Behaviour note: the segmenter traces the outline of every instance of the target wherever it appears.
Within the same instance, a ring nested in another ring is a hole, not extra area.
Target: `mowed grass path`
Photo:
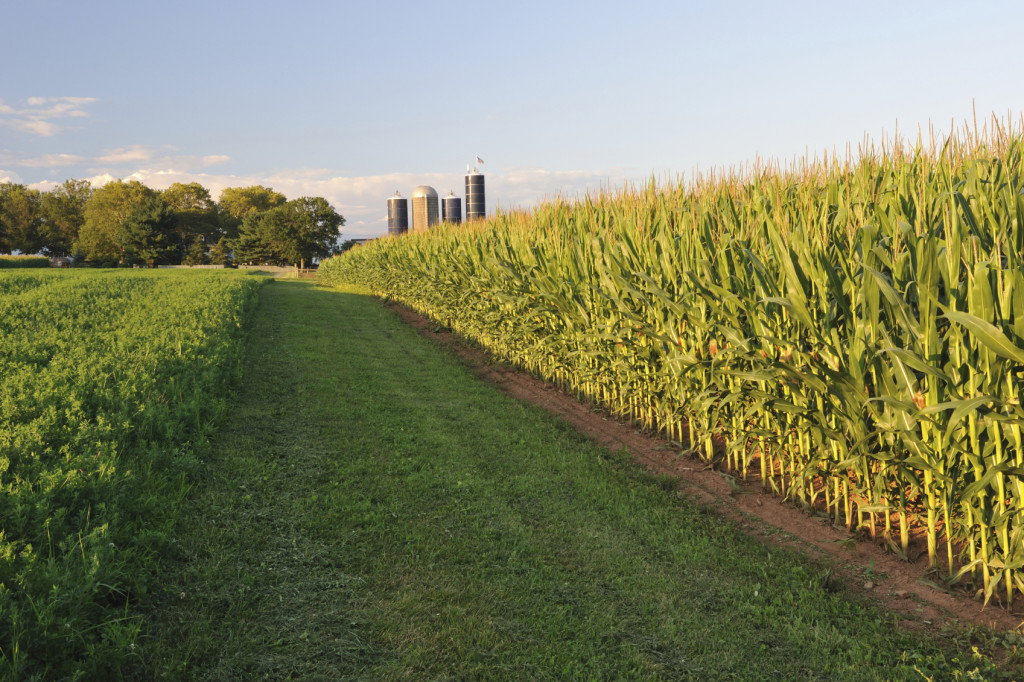
[[[205,457],[206,476],[195,487],[182,514],[179,558],[169,566],[162,593],[153,596],[136,674],[144,678],[425,680],[717,679],[921,679],[914,667],[929,675],[988,663],[895,627],[893,619],[846,595],[824,570],[783,551],[765,547],[631,467],[624,456],[604,451],[531,405],[521,404],[480,381],[437,346],[408,328],[376,300],[357,291],[324,290],[302,282],[275,282],[263,288],[236,405]]]

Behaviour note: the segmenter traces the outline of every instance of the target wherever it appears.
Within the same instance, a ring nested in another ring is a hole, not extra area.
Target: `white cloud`
[[[63,183],[54,181],[46,180],[38,182],[27,184],[30,189],[34,189],[43,192],[49,191],[61,185]],[[0,171],[0,175],[2,175],[2,171]]]
[[[0,183],[19,183],[21,182],[20,178],[18,174],[12,171],[0,169]]]
[[[148,161],[153,158],[154,154],[152,149],[144,145],[134,145],[134,146],[116,149],[109,152],[98,158],[98,161],[113,164],[141,162]]]
[[[6,120],[0,120],[0,124],[5,125],[15,131],[26,132],[43,137],[49,137],[55,135],[60,129],[60,127],[48,121],[19,119],[18,118]]]
[[[43,137],[50,137],[60,132],[64,128],[53,121],[56,119],[69,118],[80,118],[89,116],[84,107],[99,100],[91,97],[28,97],[24,107],[16,107],[0,102],[0,124],[16,131],[24,132]]]
[[[106,173],[85,178],[95,188],[97,188],[119,179],[107,173]]]
[[[486,190],[487,197],[494,196],[503,210],[532,207],[544,201],[559,198],[571,201],[606,191],[612,191],[632,179],[628,169],[618,168],[601,171],[552,171],[536,167],[509,168],[488,178]],[[495,205],[488,199],[488,206]]]
[[[88,97],[66,97],[53,97],[49,98],[35,97],[28,98],[27,103],[34,109],[23,110],[23,114],[40,116],[51,115],[78,115],[84,113],[81,109],[83,106],[97,102],[98,98]],[[49,109],[41,108],[49,105]]]
[[[174,154],[175,148],[166,146],[159,149],[145,145],[134,145],[109,151],[93,160],[94,172],[99,173],[108,172],[114,174],[119,166],[134,167],[133,173],[154,174],[186,174],[193,173],[201,169],[230,162],[231,157],[224,155],[207,155],[203,156]],[[139,169],[139,163],[145,163],[146,167]]]
[[[33,168],[48,168],[53,172],[62,167],[80,166],[89,174],[96,176],[124,177],[130,174],[175,174],[188,175],[209,167],[231,162],[231,157],[224,155],[188,155],[174,154],[171,147],[154,147],[146,145],[133,145],[106,151],[98,156],[90,157],[68,153],[47,154],[33,157],[0,150],[0,164],[7,166]]]
[[[225,155],[210,155],[201,157],[200,161],[200,165],[204,167],[223,164],[228,162],[231,160],[229,156]]]
[[[52,167],[67,166],[79,164],[86,160],[83,157],[71,154],[62,154],[50,154],[38,157],[22,159],[17,162],[19,166],[36,168],[39,167]]]

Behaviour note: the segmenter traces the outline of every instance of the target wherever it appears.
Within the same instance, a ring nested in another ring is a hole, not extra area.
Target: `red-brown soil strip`
[[[711,468],[701,460],[680,452],[678,444],[641,432],[636,425],[621,422],[600,409],[580,401],[545,382],[496,362],[490,356],[407,308],[392,303],[397,315],[425,336],[433,339],[459,358],[480,377],[501,388],[508,395],[538,405],[614,452],[626,451],[653,475],[666,475],[678,480],[678,494],[710,507],[768,545],[793,547],[827,564],[852,587],[888,609],[905,616],[905,626],[938,628],[954,622],[978,625],[1004,631],[1019,629],[1024,622],[1024,608],[1016,604],[1012,611],[992,603],[983,608],[981,601],[961,590],[943,588],[941,577],[927,575],[927,559],[920,555],[913,561],[905,561],[869,538],[852,536],[845,528],[835,528],[827,517],[815,516],[778,497],[763,493],[759,484],[743,482]]]

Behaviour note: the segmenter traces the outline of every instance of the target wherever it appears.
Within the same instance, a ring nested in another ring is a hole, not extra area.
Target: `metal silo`
[[[388,199],[388,236],[398,236],[408,231],[408,202],[396,191],[395,195]]]
[[[415,188],[412,195],[413,231],[427,230],[432,225],[437,224],[439,215],[438,194],[432,187],[422,185]]]
[[[474,169],[466,174],[465,179],[466,209],[466,220],[482,219],[486,219],[486,213],[484,183],[484,176]]]
[[[456,197],[453,191],[450,191],[448,196],[442,200],[442,221],[452,223],[461,223],[462,219],[462,211],[461,198]]]

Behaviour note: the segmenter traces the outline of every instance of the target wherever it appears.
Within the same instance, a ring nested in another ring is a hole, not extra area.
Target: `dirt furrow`
[[[480,377],[496,385],[513,397],[536,404],[611,450],[624,450],[653,474],[677,478],[679,494],[714,508],[766,543],[795,547],[828,564],[850,585],[892,611],[905,615],[909,627],[939,627],[954,622],[984,626],[1002,631],[1015,630],[1024,625],[1024,609],[1017,605],[1012,611],[991,603],[986,606],[962,590],[941,588],[941,577],[927,575],[927,562],[923,555],[908,563],[868,537],[853,537],[845,528],[834,528],[828,518],[814,515],[772,495],[763,493],[758,483],[745,483],[723,472],[713,470],[697,458],[681,453],[677,444],[640,432],[636,426],[612,418],[603,410],[583,402],[530,375],[502,365],[447,330],[438,330],[435,323],[395,303],[391,306],[402,319],[455,354]]]

